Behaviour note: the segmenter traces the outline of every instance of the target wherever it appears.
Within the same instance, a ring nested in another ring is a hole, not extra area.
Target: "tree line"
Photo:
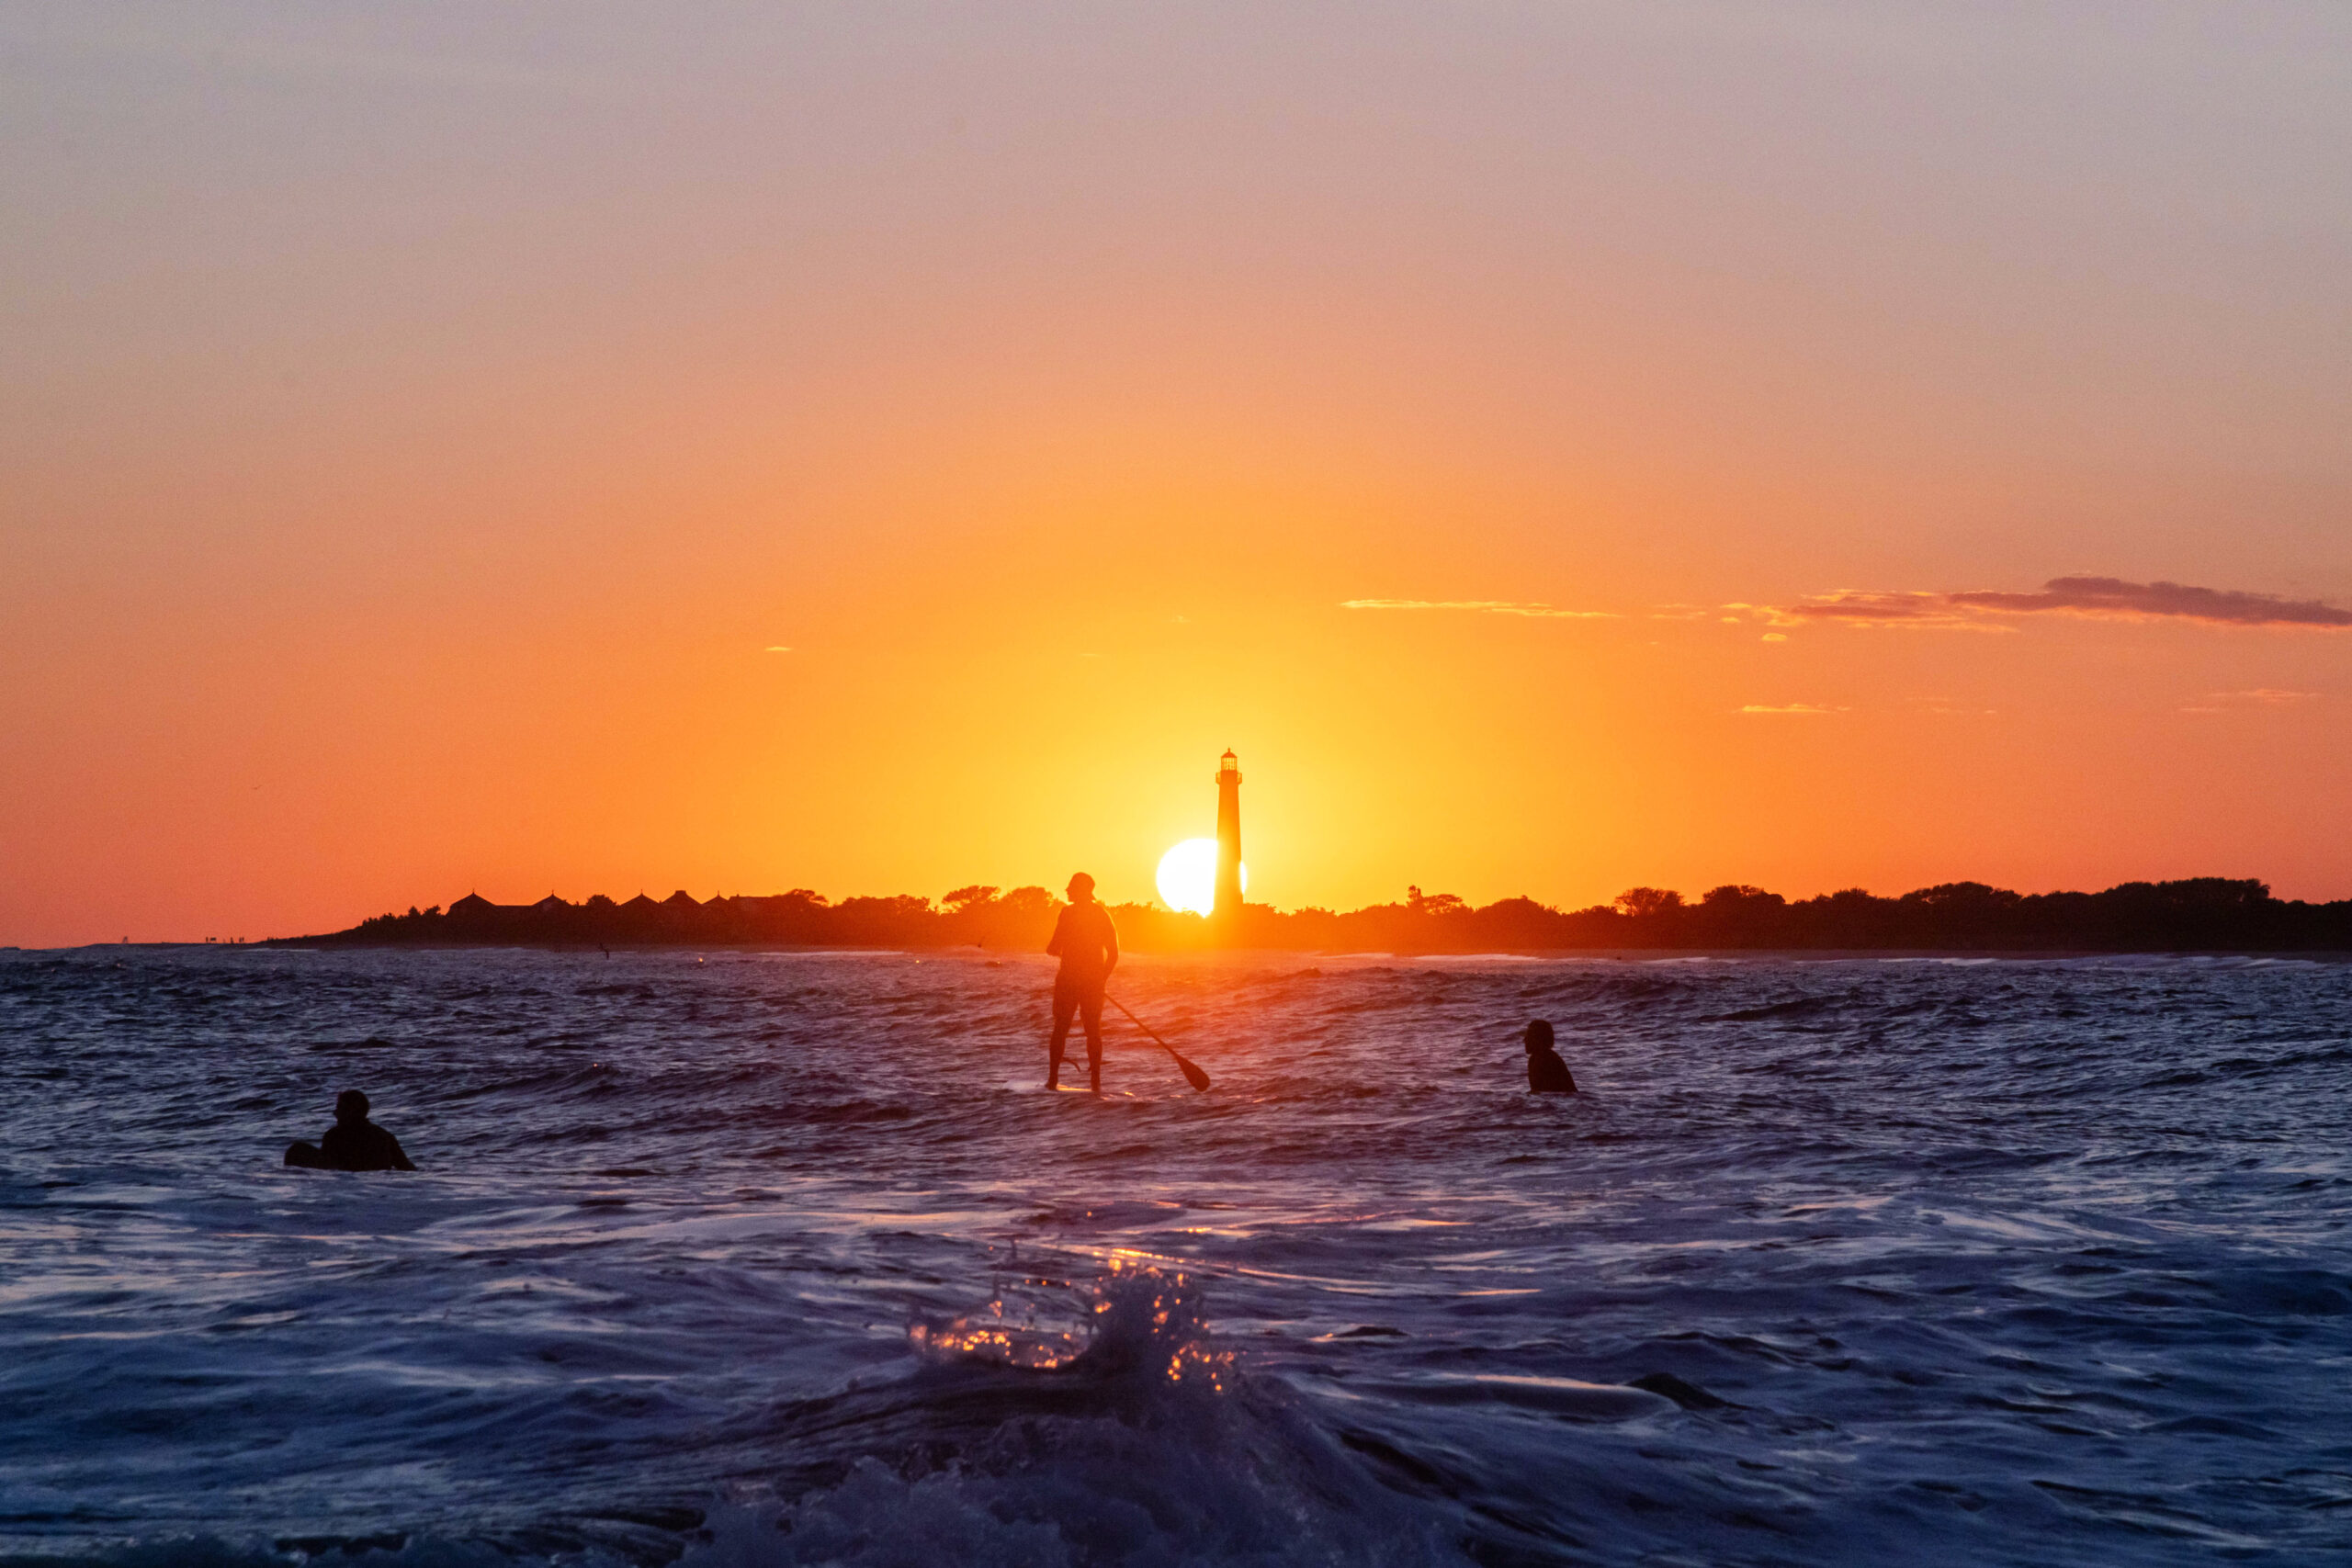
[[[1521,897],[1476,908],[1456,896],[1409,889],[1404,900],[1345,911],[1250,906],[1220,922],[1142,903],[1112,907],[1125,945],[1139,952],[1170,952],[1235,946],[1329,952],[1453,953],[1600,950],[2248,951],[2352,951],[2352,899],[2322,904],[2278,900],[2260,880],[2208,878],[2122,884],[2097,893],[2022,894],[1972,882],[1944,884],[1889,897],[1852,889],[1794,900],[1746,885],[1723,885],[1690,901],[1676,891],[1636,886],[1607,904],[1563,910]],[[773,896],[610,899],[500,906],[471,896],[448,907],[377,916],[346,931],[297,940],[306,945],[783,946],[1040,950],[1062,905],[1046,888],[972,886],[934,899],[908,895],[833,900],[807,888]]]

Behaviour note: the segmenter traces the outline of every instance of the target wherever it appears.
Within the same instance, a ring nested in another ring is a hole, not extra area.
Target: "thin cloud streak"
[[[2133,618],[2181,618],[2218,625],[2317,626],[2335,629],[2352,628],[2352,612],[2314,601],[2290,601],[2276,595],[2205,588],[2164,581],[2137,584],[2112,578],[2070,577],[2052,580],[2041,593],[1965,592],[1949,596],[1955,604],[2003,614],[2056,613],[2078,615]]]
[[[2319,698],[2323,694],[2278,688],[2256,688],[2249,690],[2209,694],[2200,703],[2184,706],[2181,711],[2187,713],[2214,713],[2257,708],[2283,708],[2298,706]]]
[[[1860,627],[1891,626],[1920,630],[1952,630],[1996,634],[2012,632],[2017,628],[1991,617],[1988,613],[1955,606],[1950,595],[1928,592],[1882,592],[1842,591],[1830,594],[1811,596],[1794,606],[1737,606],[1764,615],[1770,625],[1791,627],[1823,624],[1842,624]]]
[[[1539,618],[1589,619],[1623,618],[1615,613],[1566,609],[1537,602],[1470,601],[1433,601],[1401,599],[1357,599],[1341,602],[1341,607],[1354,610],[1430,611],[1468,612]]]
[[[1844,591],[1811,596],[1791,606],[1726,605],[1765,615],[1772,625],[1843,624],[1853,626],[1984,631],[2012,630],[2003,619],[2045,615],[2131,621],[2177,620],[2219,626],[2352,629],[2352,612],[2314,600],[2294,601],[2278,595],[2160,581],[2138,583],[2109,577],[2075,576],[2050,580],[2040,592],[1963,591],[1955,592]]]
[[[1782,705],[1769,705],[1754,704],[1745,705],[1736,711],[1741,715],[1786,716],[1818,716],[1843,713],[1850,711],[1848,707],[1800,703]]]

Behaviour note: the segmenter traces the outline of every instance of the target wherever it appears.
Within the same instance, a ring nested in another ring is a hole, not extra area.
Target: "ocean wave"
[[[1119,970],[1119,995],[1213,1076],[1203,1095],[1124,1021],[1111,1021],[1105,1096],[1043,1092],[1043,967],[780,954],[317,953],[242,951],[0,956],[0,1558],[125,1562],[1334,1562],[1870,1563],[1913,1559],[2070,1565],[2314,1560],[2342,1541],[2352,1428],[2325,1370],[2352,1354],[2352,1166],[2337,1122],[2352,1077],[2352,970],[2165,959],[1938,964],[1139,960]],[[357,1086],[424,1168],[412,1175],[337,1175],[277,1163]],[[1553,1021],[1584,1093],[1529,1097],[1518,1034],[1530,1015]]]

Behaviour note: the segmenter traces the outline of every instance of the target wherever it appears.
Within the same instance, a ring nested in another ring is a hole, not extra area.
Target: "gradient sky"
[[[284,935],[461,896],[924,892],[1096,874],[1110,898],[1146,897],[1160,851],[1213,828],[1216,753],[1239,752],[1253,897],[1348,907],[1424,889],[1583,905],[1635,884],[1885,892],[1965,877],[2035,890],[2190,874],[2261,875],[2290,897],[2351,895],[2352,546],[2352,8],[2327,4],[3,4],[0,45],[0,943]]]

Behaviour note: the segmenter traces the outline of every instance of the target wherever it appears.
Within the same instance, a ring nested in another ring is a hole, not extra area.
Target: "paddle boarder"
[[[1060,959],[1053,992],[1047,1089],[1057,1089],[1067,1039],[1074,1013],[1082,1022],[1087,1048],[1091,1089],[1101,1093],[1102,1018],[1106,982],[1119,957],[1116,932],[1106,909],[1094,898],[1094,878],[1081,871],[1071,877],[1067,889],[1069,902],[1060,914],[1046,952]]]

